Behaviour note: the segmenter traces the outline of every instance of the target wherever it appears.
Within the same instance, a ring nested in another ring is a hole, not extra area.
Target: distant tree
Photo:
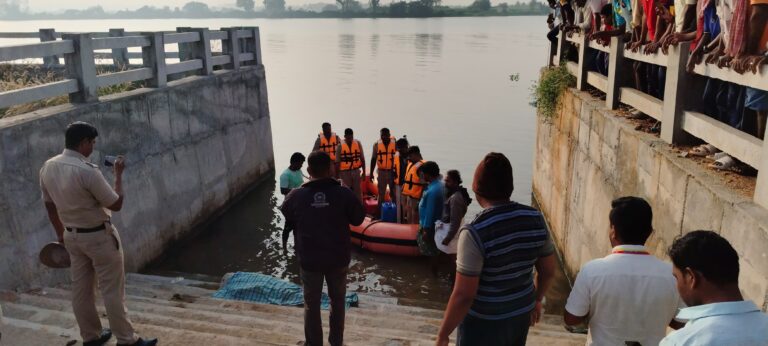
[[[193,1],[185,4],[182,8],[182,12],[192,15],[199,16],[203,16],[209,14],[210,10],[207,4],[201,2]]]
[[[370,5],[371,13],[375,15],[378,11],[380,6],[380,0],[370,0]]]
[[[247,12],[251,12],[254,10],[255,6],[255,0],[237,0],[236,2],[236,6],[242,8]]]
[[[505,2],[498,5],[498,7],[500,12],[505,14],[508,13],[509,9],[509,4]]]
[[[325,5],[322,9],[321,12],[337,12],[339,11],[339,7],[337,5],[333,4],[327,4],[329,5]]]
[[[404,17],[408,15],[408,4],[404,1],[398,1],[400,2],[395,2],[390,5],[389,8],[389,15],[392,17]]]
[[[470,7],[471,8],[475,10],[484,11],[488,11],[491,9],[491,5],[490,0],[475,0]]]
[[[285,0],[264,0],[265,11],[269,14],[272,14],[285,12],[286,6],[285,8],[286,4]]]

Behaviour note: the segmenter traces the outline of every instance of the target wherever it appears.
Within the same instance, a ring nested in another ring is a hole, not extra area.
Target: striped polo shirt
[[[548,256],[554,253],[554,248],[542,214],[533,208],[514,202],[504,204],[487,209],[482,212],[469,224],[464,227],[476,244],[483,258],[483,263],[478,291],[469,314],[475,317],[488,320],[496,320],[507,319],[528,313],[535,307],[534,266],[538,258]]]

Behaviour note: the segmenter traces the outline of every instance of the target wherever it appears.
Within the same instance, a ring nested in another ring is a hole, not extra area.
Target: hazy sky
[[[132,0],[128,1],[122,0],[70,0],[66,1],[58,0],[28,0],[30,10],[34,12],[45,11],[55,11],[65,9],[80,9],[100,5],[106,10],[134,9],[146,5],[150,5],[158,7],[167,6],[172,8],[178,6],[180,7],[192,0]],[[197,0],[206,3],[212,7],[234,7],[236,0]],[[322,2],[327,3],[334,3],[336,0],[286,0],[287,6],[300,6],[305,4]],[[473,0],[443,0],[443,4],[448,5],[463,5],[471,3]],[[261,6],[264,1],[256,0],[257,6]],[[510,3],[514,3],[518,0],[504,0]],[[392,0],[382,0],[381,3],[388,3]],[[500,0],[491,2],[504,2]]]

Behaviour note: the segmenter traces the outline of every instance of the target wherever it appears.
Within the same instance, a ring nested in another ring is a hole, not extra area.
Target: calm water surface
[[[397,138],[405,134],[412,144],[420,145],[425,159],[437,161],[442,170],[459,169],[470,186],[473,169],[486,152],[497,151],[509,156],[515,171],[515,201],[530,203],[532,165],[535,136],[535,110],[530,105],[530,88],[545,60],[547,52],[543,17],[499,17],[493,18],[263,20],[238,20],[230,19],[192,20],[58,21],[0,22],[0,31],[35,31],[44,27],[53,27],[60,31],[105,31],[111,28],[124,28],[129,31],[173,30],[178,26],[212,27],[260,26],[267,78],[277,174],[287,167],[290,154],[296,151],[309,153],[323,121],[331,122],[338,133],[350,126],[364,145],[367,157],[381,127],[389,127]],[[296,281],[298,269],[295,259],[280,250],[281,218],[275,208],[283,200],[275,190],[274,179],[256,188],[232,208],[202,231],[199,237],[173,248],[152,270],[190,272],[219,276],[232,271],[256,271]],[[437,278],[432,277],[422,260],[380,255],[359,251],[354,253],[349,288],[361,292],[373,292],[404,298],[445,302],[450,294],[450,284],[446,273]],[[467,219],[481,209],[473,202]],[[518,75],[518,81],[512,81],[509,75]],[[0,40],[0,44],[10,44],[9,40]]]

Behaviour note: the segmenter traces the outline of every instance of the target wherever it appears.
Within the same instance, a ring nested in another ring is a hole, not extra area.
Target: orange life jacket
[[[420,199],[422,195],[424,185],[421,183],[418,171],[425,162],[423,159],[415,164],[409,162],[404,180],[403,189],[402,194],[416,199]]]
[[[377,162],[377,167],[381,170],[389,170],[393,169],[394,163],[394,156],[396,152],[395,143],[395,138],[391,136],[389,144],[385,146],[385,145],[381,139],[377,142],[377,148],[376,152]]]
[[[362,167],[363,163],[361,159],[361,149],[358,140],[353,140],[351,147],[343,140],[341,144],[341,148],[340,167],[341,171],[345,171],[357,169]]]
[[[338,144],[338,136],[332,132],[330,139],[327,139],[322,132],[319,135],[320,144],[318,149],[325,152],[330,155],[331,161],[336,161],[336,153]]]

